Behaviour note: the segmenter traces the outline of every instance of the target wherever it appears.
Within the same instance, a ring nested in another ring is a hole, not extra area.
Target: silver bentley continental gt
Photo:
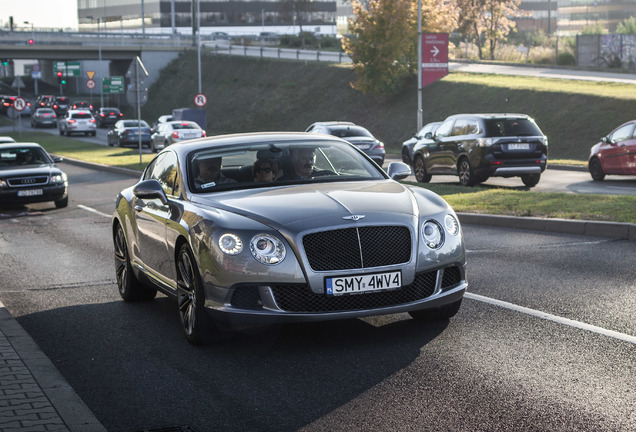
[[[464,240],[456,214],[442,198],[428,190],[396,182],[411,174],[409,167],[399,161],[389,164],[386,173],[365,154],[347,142],[333,136],[303,133],[255,133],[210,137],[176,144],[161,151],[145,170],[138,183],[118,194],[112,225],[117,282],[121,297],[126,301],[151,300],[159,291],[176,297],[181,323],[187,340],[194,345],[222,340],[233,328],[277,322],[329,320],[406,312],[415,320],[444,320],[456,315],[467,287]]]

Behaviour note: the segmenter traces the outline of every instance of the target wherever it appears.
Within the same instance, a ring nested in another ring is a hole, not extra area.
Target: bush
[[[576,64],[576,59],[574,55],[570,52],[562,52],[558,54],[557,59],[557,63],[558,65],[567,66],[575,66]]]

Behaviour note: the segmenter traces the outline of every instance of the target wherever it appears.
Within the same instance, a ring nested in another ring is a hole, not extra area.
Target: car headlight
[[[0,188],[4,188],[8,185],[6,180],[2,179],[0,179]]]
[[[425,221],[422,227],[422,235],[426,245],[431,249],[435,249],[439,248],[442,244],[444,239],[442,230],[439,224],[433,220]]]
[[[227,233],[222,235],[219,239],[218,244],[222,252],[229,255],[236,255],[240,253],[243,249],[243,243],[241,239],[236,235],[231,233]]]
[[[459,224],[456,218],[452,215],[448,214],[449,215],[446,215],[444,220],[445,228],[448,233],[452,235],[457,235],[459,232]]]
[[[264,234],[258,234],[253,237],[250,242],[250,250],[254,258],[258,261],[264,264],[272,265],[280,263],[286,257],[286,250],[282,241],[272,235]]]
[[[50,182],[54,184],[61,184],[65,182],[66,180],[66,176],[63,174],[55,174],[57,175],[52,175],[50,179]]]

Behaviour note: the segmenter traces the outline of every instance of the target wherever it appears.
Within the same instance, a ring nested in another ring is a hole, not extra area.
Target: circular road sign
[[[17,97],[14,101],[13,106],[13,108],[17,111],[21,112],[22,111],[26,108],[27,104],[25,99],[21,97]]]
[[[90,79],[86,81],[86,87],[89,89],[94,89],[96,86],[96,82],[94,80]]]
[[[32,71],[35,72],[39,72],[40,70],[40,66],[39,64],[36,64],[32,65]]]
[[[207,103],[207,98],[204,94],[200,93],[194,97],[194,102],[196,106],[201,107],[205,106]]]

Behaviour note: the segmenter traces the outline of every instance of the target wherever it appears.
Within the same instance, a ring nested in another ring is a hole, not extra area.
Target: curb
[[[507,216],[497,215],[490,215],[467,213],[457,213],[461,223],[529,230],[603,237],[632,241],[636,241],[636,224],[613,222],[592,221],[578,220]]]
[[[2,426],[2,430],[68,430],[72,432],[106,432],[106,430],[32,338],[0,302],[0,337],[7,340],[1,346],[3,384],[0,393],[6,402],[8,396],[18,404],[0,405],[0,416],[3,420],[12,419]],[[46,429],[35,429],[42,426]]]

